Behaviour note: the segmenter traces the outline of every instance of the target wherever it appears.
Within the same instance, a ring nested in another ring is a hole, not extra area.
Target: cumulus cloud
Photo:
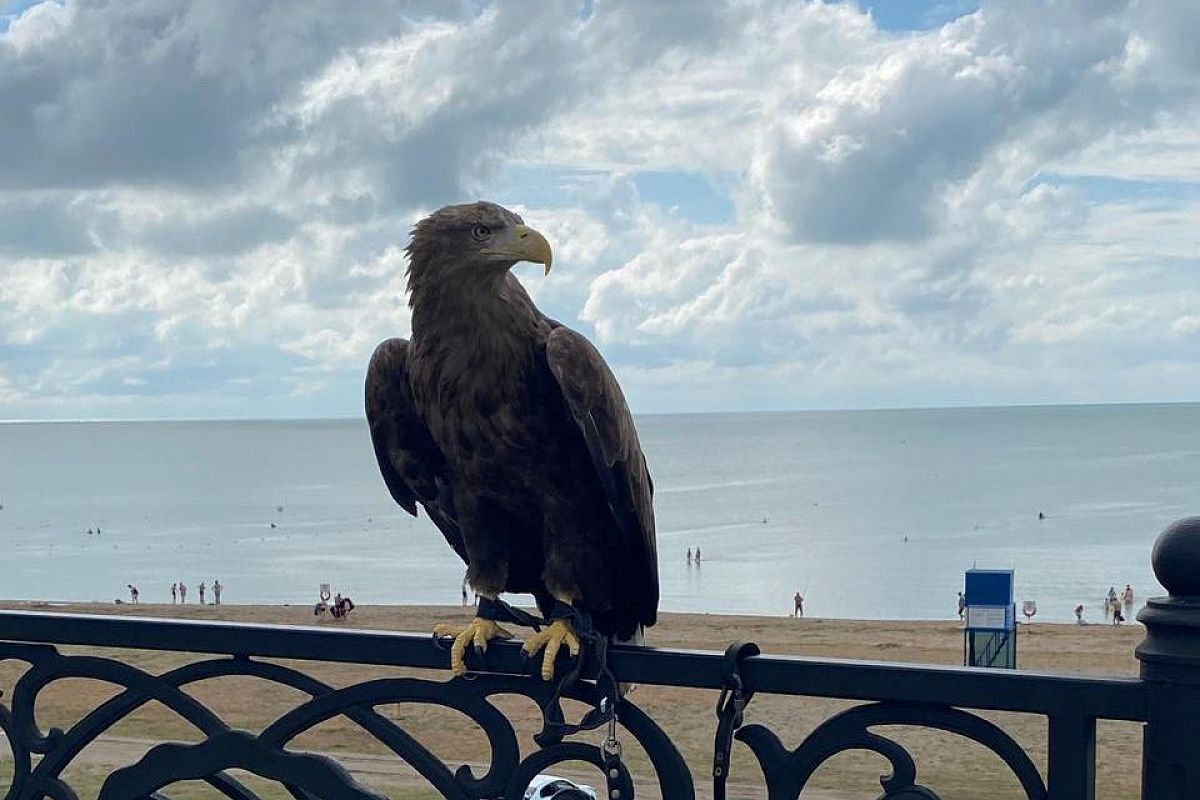
[[[182,0],[82,0],[68,3],[42,2],[26,10],[0,38],[0,103],[5,109],[5,125],[0,128],[0,151],[23,156],[0,160],[0,189],[155,184],[195,187],[235,181],[259,168],[252,156],[271,152],[258,127],[263,111],[327,63],[332,55],[365,39],[404,33],[441,8],[462,14],[453,4],[407,3],[405,15],[386,2],[360,2],[352,14],[331,14],[317,5],[262,1],[247,3],[199,3]]]
[[[486,196],[514,207],[555,242],[556,268],[548,280],[517,267],[542,309],[597,339],[643,410],[1178,398],[1200,389],[1200,273],[1194,232],[1200,219],[1200,147],[1195,138],[1200,11],[1186,2],[987,2],[971,14],[926,8],[943,26],[900,34],[882,29],[855,5],[752,0],[705,3],[364,2],[338,6],[145,0],[78,0],[32,4],[0,32],[0,399],[0,416],[356,414],[363,365],[377,340],[407,332],[402,249],[413,221],[442,203]],[[642,195],[651,172],[659,189]]]
[[[753,172],[768,206],[796,239],[855,242],[928,236],[945,217],[945,206],[954,203],[958,186],[989,166],[1000,191],[1013,192],[1042,164],[1091,144],[1107,134],[1136,132],[1153,123],[1157,114],[1183,108],[1196,95],[1195,84],[1171,86],[1162,73],[1176,70],[1173,54],[1163,53],[1139,32],[1140,5],[995,3],[945,26],[935,35],[911,38],[877,61],[847,67],[813,96],[798,94],[781,102],[778,121],[769,126]]]
[[[335,58],[278,105],[265,125],[267,133],[278,132],[293,143],[281,150],[282,166],[303,185],[314,176],[336,176],[339,182],[359,186],[388,209],[440,204],[459,199],[464,189],[482,186],[520,133],[544,121],[555,108],[575,94],[579,77],[572,65],[571,46],[580,21],[569,4],[502,3],[487,8],[477,17],[453,23],[427,24],[407,34],[362,45]]]

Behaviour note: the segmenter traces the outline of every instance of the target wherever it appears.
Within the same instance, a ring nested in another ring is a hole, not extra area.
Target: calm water
[[[1200,512],[1200,405],[1177,405],[655,416],[638,420],[656,484],[663,609],[778,614],[789,613],[793,591],[804,591],[809,615],[869,618],[935,618],[952,616],[963,571],[972,566],[1016,569],[1018,599],[1037,599],[1043,620],[1068,620],[1080,600],[1095,620],[1100,593],[1131,581],[1140,598],[1160,592],[1149,569],[1149,551],[1155,535],[1171,520]],[[430,523],[410,518],[394,505],[379,478],[364,423],[352,421],[58,423],[0,424],[0,597],[111,601],[129,581],[140,585],[143,601],[167,601],[171,582],[182,579],[191,586],[220,577],[229,603],[310,603],[323,581],[365,603],[457,603],[463,568]],[[703,566],[689,569],[684,555],[688,546],[703,548]]]

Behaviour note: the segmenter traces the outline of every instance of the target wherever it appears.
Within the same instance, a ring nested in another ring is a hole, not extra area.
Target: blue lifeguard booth
[[[1015,668],[1017,654],[1016,615],[1014,599],[1014,570],[969,569],[965,574],[966,625],[964,632],[964,666]]]

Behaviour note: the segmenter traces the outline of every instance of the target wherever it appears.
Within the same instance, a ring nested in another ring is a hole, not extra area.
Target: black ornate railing
[[[515,643],[494,643],[485,655],[469,654],[470,675],[445,681],[411,676],[376,678],[336,687],[277,659],[446,670],[449,657],[429,636],[388,632],[17,611],[0,611],[0,660],[24,667],[0,710],[12,773],[6,799],[78,797],[66,771],[84,748],[153,701],[195,729],[198,743],[160,742],[132,762],[107,773],[99,792],[100,798],[165,798],[178,781],[199,780],[234,800],[256,799],[256,791],[230,771],[241,770],[276,782],[295,798],[379,798],[331,757],[295,748],[296,738],[337,717],[348,719],[405,762],[439,795],[456,800],[521,798],[533,777],[565,761],[592,764],[609,800],[633,798],[638,779],[671,800],[697,797],[698,781],[669,735],[627,695],[615,700],[596,678],[611,674],[617,681],[712,690],[721,694],[714,738],[713,774],[703,776],[703,793],[723,797],[732,737],[751,752],[761,768],[768,800],[797,799],[817,769],[835,755],[852,750],[875,752],[890,764],[880,800],[935,800],[939,795],[919,781],[916,760],[899,742],[876,729],[885,726],[915,726],[948,732],[976,742],[999,757],[1029,799],[1090,800],[1095,797],[1097,719],[1144,723],[1143,798],[1158,800],[1200,799],[1200,522],[1199,518],[1176,523],[1155,544],[1154,569],[1172,596],[1151,600],[1141,615],[1147,637],[1138,649],[1142,677],[1125,679],[764,655],[747,646],[722,653],[612,647],[603,662],[587,654],[575,681],[542,682]],[[193,683],[224,676],[249,676],[295,689],[307,697],[256,733],[234,728],[188,689]],[[430,704],[464,715],[481,728],[489,746],[486,766],[448,765],[380,707],[394,704]],[[864,700],[822,722],[796,748],[787,748],[769,727],[741,719],[746,703],[770,703],[769,694]],[[120,689],[68,727],[43,730],[38,723],[39,696],[55,682],[72,678],[100,680]],[[1045,775],[1015,738],[977,712],[990,710],[1039,714],[1049,721]],[[201,659],[156,674],[120,658],[66,653],[68,645],[201,654]],[[522,751],[515,728],[494,700],[500,695],[523,695],[543,709],[543,725],[532,750]],[[563,698],[594,708],[580,722],[609,728],[599,745],[563,736],[577,727],[564,711]],[[647,775],[634,776],[619,743],[636,742],[648,757]]]

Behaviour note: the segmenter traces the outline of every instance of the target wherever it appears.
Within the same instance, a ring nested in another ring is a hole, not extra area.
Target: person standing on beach
[[[172,583],[171,589],[172,603],[175,604],[178,602],[178,584]]]
[[[966,599],[964,594],[962,591],[958,591],[957,607],[957,611],[959,619],[963,619],[966,608]]]
[[[138,589],[133,584],[127,584],[131,599],[131,603],[137,604],[139,595]]]
[[[794,596],[794,609],[793,616],[797,618],[803,617],[803,605],[804,599],[799,590],[797,590]]]
[[[212,589],[215,605],[221,605],[221,595],[223,588],[218,579],[215,579],[212,585]]]
[[[465,575],[461,585],[461,604],[463,608],[468,607],[468,584],[467,577]]]
[[[202,581],[198,586],[199,594],[199,603],[204,606],[205,600],[206,584]]]
[[[186,596],[187,588],[186,584],[181,580],[178,585],[179,596],[179,600],[180,604],[186,604]]]
[[[1078,626],[1085,624],[1083,619],[1083,615],[1084,605],[1081,603],[1075,607],[1074,611]]]

